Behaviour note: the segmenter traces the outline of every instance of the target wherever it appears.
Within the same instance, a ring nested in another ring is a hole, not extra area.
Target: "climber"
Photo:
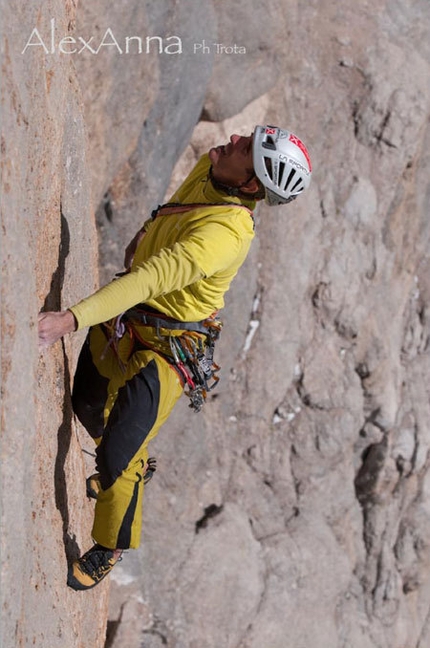
[[[232,135],[228,144],[212,148],[200,160],[167,204],[155,210],[125,250],[125,272],[92,295],[63,312],[43,312],[39,314],[39,339],[41,347],[51,345],[67,333],[89,326],[89,332],[80,354],[74,379],[72,398],[74,412],[96,443],[96,473],[87,480],[88,494],[96,499],[92,536],[96,544],[70,566],[67,583],[75,590],[85,590],[95,586],[111,571],[125,549],[139,547],[144,485],[155,468],[148,454],[148,444],[168,417],[176,401],[184,390],[190,399],[190,405],[196,412],[202,407],[207,393],[216,383],[218,369],[212,356],[221,325],[216,313],[224,304],[224,295],[247,255],[255,232],[252,213],[257,201],[264,199],[269,206],[285,204],[297,197],[310,185],[311,165],[308,153],[300,139],[288,131],[272,126],[257,126],[251,136]]]

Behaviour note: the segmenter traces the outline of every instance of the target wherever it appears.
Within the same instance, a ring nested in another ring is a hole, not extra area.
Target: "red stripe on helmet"
[[[303,153],[304,154],[307,161],[308,162],[309,170],[310,172],[312,169],[311,162],[309,154],[305,146],[301,140],[296,136],[294,134],[290,134],[289,141],[290,141],[298,147]]]

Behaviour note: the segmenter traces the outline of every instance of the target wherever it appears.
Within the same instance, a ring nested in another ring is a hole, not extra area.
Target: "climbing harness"
[[[185,322],[176,320],[157,311],[144,304],[138,304],[110,321],[102,324],[108,341],[106,348],[111,347],[116,354],[120,365],[124,370],[125,366],[118,356],[118,342],[127,331],[133,342],[133,352],[139,348],[155,348],[139,334],[136,325],[154,328],[158,340],[167,342],[166,352],[154,349],[175,368],[183,383],[187,387],[186,394],[190,400],[190,407],[196,412],[200,411],[206,399],[207,395],[217,384],[219,380],[217,373],[221,368],[214,361],[215,342],[219,337],[222,326],[222,322],[215,314],[204,320],[193,322]]]
[[[125,313],[125,321],[133,320],[138,323],[154,327],[158,338],[168,340],[170,351],[168,359],[175,367],[182,380],[187,387],[186,393],[190,400],[190,407],[197,412],[201,410],[208,393],[215,387],[219,380],[217,373],[220,368],[214,361],[214,355],[215,343],[219,336],[223,323],[215,315],[201,321],[193,322],[184,322],[175,320],[160,313],[148,312],[147,307],[136,306]],[[171,333],[165,334],[168,330],[182,333],[175,335]],[[140,340],[142,344],[146,345],[144,340]],[[165,329],[163,336],[161,329]]]

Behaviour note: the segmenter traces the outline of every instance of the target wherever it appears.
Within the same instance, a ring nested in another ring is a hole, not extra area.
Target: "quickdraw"
[[[217,385],[219,378],[216,373],[221,368],[213,361],[214,346],[216,338],[208,335],[204,343],[200,337],[193,337],[192,334],[186,333],[181,336],[169,336],[169,342],[175,364],[183,376],[188,388],[186,393],[190,400],[190,407],[197,412],[201,410],[208,393]]]

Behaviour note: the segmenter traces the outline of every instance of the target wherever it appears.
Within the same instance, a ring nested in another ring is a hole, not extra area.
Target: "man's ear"
[[[247,194],[254,194],[258,192],[260,188],[260,185],[256,176],[254,176],[245,184],[241,185],[240,190],[242,193]]]

